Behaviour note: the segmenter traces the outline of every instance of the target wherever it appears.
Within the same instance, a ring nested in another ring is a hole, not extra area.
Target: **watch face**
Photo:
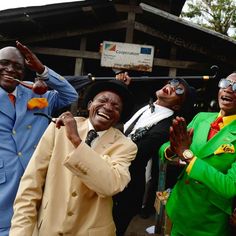
[[[186,159],[190,159],[194,157],[194,155],[192,151],[188,149],[186,149],[183,153],[183,157]]]

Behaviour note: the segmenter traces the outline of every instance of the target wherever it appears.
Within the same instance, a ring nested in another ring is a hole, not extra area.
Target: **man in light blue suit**
[[[10,224],[13,213],[13,204],[20,180],[29,161],[41,137],[48,125],[48,120],[41,116],[35,116],[34,112],[41,112],[49,115],[56,110],[69,105],[77,100],[78,95],[75,89],[69,84],[67,80],[42,64],[38,58],[28,48],[17,41],[15,47],[5,47],[0,50],[0,236],[7,236],[10,228]],[[37,73],[37,77],[41,77],[52,90],[48,91],[42,95],[38,95],[31,90],[23,86],[14,79],[22,80],[24,77],[24,72],[25,66]],[[15,103],[9,97],[15,97]]]

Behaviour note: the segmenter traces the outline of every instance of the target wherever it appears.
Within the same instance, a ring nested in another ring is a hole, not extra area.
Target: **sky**
[[[4,10],[9,9],[22,7],[37,6],[52,4],[65,2],[69,2],[82,1],[80,0],[2,0],[0,4],[0,10]]]

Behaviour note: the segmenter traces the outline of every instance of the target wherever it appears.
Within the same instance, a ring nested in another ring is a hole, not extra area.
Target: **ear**
[[[91,106],[92,102],[92,100],[90,100],[87,105],[87,109],[89,110]]]

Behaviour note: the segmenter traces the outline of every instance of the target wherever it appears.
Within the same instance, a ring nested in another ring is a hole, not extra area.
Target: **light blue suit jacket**
[[[41,137],[48,125],[48,121],[45,117],[39,116],[35,116],[33,112],[42,112],[50,115],[54,109],[55,110],[69,105],[73,102],[77,100],[78,95],[75,89],[62,77],[53,71],[48,69],[49,80],[45,82],[53,89],[42,95],[38,95],[32,92],[33,91],[20,85],[17,88],[17,94],[15,108],[11,103],[8,97],[8,93],[0,87],[0,228],[5,228],[9,227],[13,213],[13,204],[21,177]],[[28,102],[31,98],[39,98],[44,96],[48,101],[49,106],[42,109],[37,108],[30,110],[26,107]]]

